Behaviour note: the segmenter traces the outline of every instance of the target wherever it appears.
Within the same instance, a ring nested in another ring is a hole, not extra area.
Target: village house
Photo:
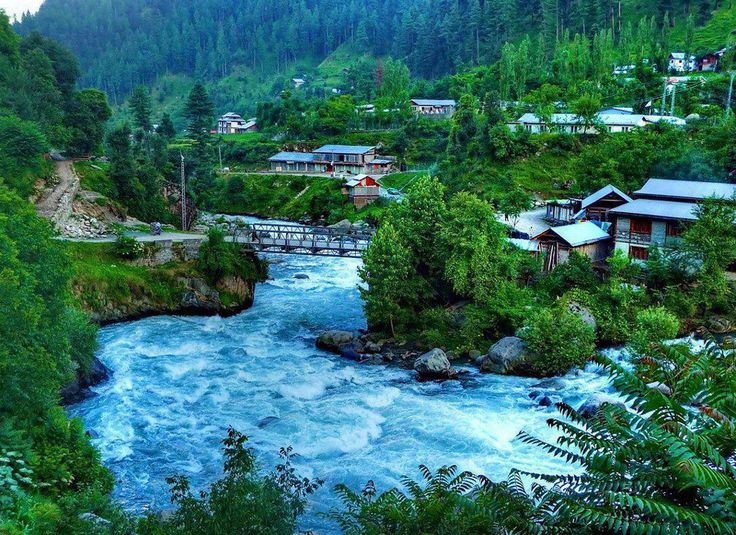
[[[426,99],[411,99],[410,103],[413,113],[423,116],[438,117],[450,117],[455,113],[456,107],[456,100]]]
[[[293,78],[292,81],[292,85],[295,89],[299,89],[306,84],[306,80],[305,80],[301,78]]]
[[[614,221],[614,231],[615,249],[622,251],[632,258],[645,261],[649,256],[649,251],[652,246],[665,248],[674,246],[680,242],[684,224],[697,220],[697,205],[707,198],[733,199],[736,194],[736,185],[723,183],[688,181],[661,179],[651,179],[639,190],[634,192],[632,201],[612,209],[608,212]]]
[[[544,255],[544,271],[549,271],[558,265],[568,261],[570,254],[574,251],[588,257],[594,263],[603,261],[608,257],[611,247],[611,237],[609,233],[594,222],[589,221],[562,226],[550,228],[533,237],[533,241],[539,243],[539,249]]]
[[[616,113],[599,113],[596,117],[596,125],[586,126],[583,119],[578,115],[570,113],[556,113],[551,116],[551,121],[548,125],[543,119],[532,113],[525,113],[518,120],[508,124],[509,128],[514,129],[521,128],[531,133],[540,133],[546,131],[554,131],[573,134],[596,134],[601,126],[611,133],[629,132],[634,129],[661,122],[665,122],[680,127],[686,125],[685,120],[677,117],[669,116]]]
[[[296,152],[281,152],[269,159],[271,171],[286,172],[300,171],[304,172],[361,174],[365,173],[380,174],[386,174],[393,169],[395,161],[394,157],[378,156],[376,146],[325,145],[310,153]]]
[[[683,72],[693,72],[696,68],[696,58],[692,55],[686,58],[686,54],[683,52],[672,52],[669,57],[668,62],[669,70],[680,73]]]
[[[257,123],[255,118],[253,118],[246,120],[236,113],[229,112],[219,118],[218,121],[217,133],[225,135],[257,131]]]
[[[367,175],[358,175],[346,181],[342,191],[344,195],[347,195],[357,209],[361,209],[380,198],[381,192],[380,179]]]

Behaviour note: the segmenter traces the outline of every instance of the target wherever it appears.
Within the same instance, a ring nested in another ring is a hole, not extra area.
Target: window
[[[635,219],[631,219],[631,227],[630,229],[632,233],[645,234],[651,234],[652,228],[652,224],[651,220],[643,219],[637,219],[633,218]]]
[[[667,223],[666,232],[666,237],[680,237],[682,233],[682,227],[679,221],[672,221]]]
[[[631,246],[629,250],[629,255],[631,259],[646,261],[649,257],[649,252],[648,248]]]

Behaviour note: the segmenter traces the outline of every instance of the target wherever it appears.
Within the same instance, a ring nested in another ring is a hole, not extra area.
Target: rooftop
[[[685,121],[679,117],[636,114],[616,113],[598,113],[597,120],[608,126],[642,126],[662,121],[677,125],[684,125]],[[580,116],[570,113],[558,113],[552,115],[551,124],[570,125],[581,125],[585,122]],[[518,119],[518,123],[542,124],[543,122],[535,113],[526,113]]]
[[[634,192],[635,197],[666,197],[675,199],[702,200],[710,197],[727,198],[733,198],[736,194],[736,185],[728,183],[691,181],[677,180],[655,178],[650,180],[638,191]]]
[[[301,152],[281,152],[269,158],[269,161],[302,162],[312,162],[316,160],[315,154],[311,153]]]
[[[629,203],[633,200],[627,195],[623,192],[614,186],[608,185],[587,197],[582,201],[582,209],[586,208],[601,199],[612,193],[614,193]]]
[[[554,233],[571,246],[576,247],[609,239],[610,235],[592,222],[584,222],[558,227],[553,227],[536,236],[535,240],[543,234],[550,232]]]
[[[422,106],[436,106],[440,107],[451,106],[456,106],[456,101],[449,99],[411,99],[411,102],[417,105]]]
[[[325,145],[313,151],[316,153],[327,154],[365,154],[375,149],[375,146],[362,146],[340,145]]]
[[[619,215],[644,216],[656,219],[686,221],[693,221],[697,219],[696,211],[697,209],[697,204],[680,202],[656,200],[652,199],[636,199],[636,200],[611,210],[610,212]]]

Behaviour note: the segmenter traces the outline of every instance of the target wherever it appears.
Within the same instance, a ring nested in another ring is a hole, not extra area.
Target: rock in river
[[[607,404],[612,404],[625,409],[624,403],[619,399],[605,394],[594,394],[587,399],[580,407],[577,412],[582,417],[588,419],[594,417],[603,406]]]
[[[62,389],[61,396],[63,404],[68,405],[79,402],[92,396],[91,387],[101,384],[108,380],[112,376],[112,371],[101,362],[98,358],[94,358],[88,371],[84,372],[78,372],[74,381]]]
[[[518,337],[507,337],[500,340],[490,348],[487,355],[481,358],[479,362],[481,371],[500,374],[510,374],[521,373],[529,364],[530,357],[524,341]]]
[[[457,373],[452,367],[446,354],[440,349],[435,348],[419,357],[414,364],[414,369],[417,371],[419,380],[434,379],[447,379],[455,377]]]
[[[343,349],[353,343],[354,337],[352,333],[347,331],[328,331],[321,334],[318,338],[316,342],[317,347],[324,350],[339,354],[342,353]]]

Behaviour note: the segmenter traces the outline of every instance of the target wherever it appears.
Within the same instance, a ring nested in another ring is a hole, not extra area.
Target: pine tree
[[[133,120],[135,127],[144,131],[144,132],[148,132],[152,130],[151,117],[151,103],[149,93],[147,88],[143,86],[138,86],[134,90],[129,102],[129,106],[133,116]]]
[[[196,136],[204,131],[207,132],[211,126],[214,116],[214,106],[204,86],[201,82],[196,82],[189,95],[184,111],[184,115],[189,121],[188,129],[191,134]]]
[[[157,131],[164,139],[169,140],[173,140],[176,136],[176,131],[173,122],[169,113],[164,113]]]

